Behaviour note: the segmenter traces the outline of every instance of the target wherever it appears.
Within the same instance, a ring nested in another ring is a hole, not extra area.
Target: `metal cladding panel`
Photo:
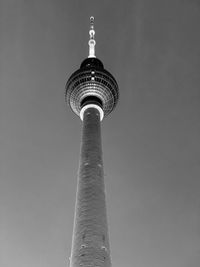
[[[82,138],[80,160],[76,201],[74,225],[71,256],[70,263],[71,261],[70,267],[110,267],[111,265],[108,231],[106,210],[105,193],[104,178],[102,156],[101,140],[100,117],[99,111],[94,108],[88,108],[84,113],[83,121]]]

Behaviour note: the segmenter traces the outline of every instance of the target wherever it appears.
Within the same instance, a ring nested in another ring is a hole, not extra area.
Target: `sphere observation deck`
[[[117,83],[115,79],[108,71],[104,69],[103,63],[95,57],[89,57],[84,60],[81,64],[80,68],[71,75],[67,82],[66,87],[66,101],[69,105],[75,114],[79,116],[82,108],[87,104],[95,104],[101,107],[104,113],[105,118],[115,107],[118,101],[119,96],[119,92]]]

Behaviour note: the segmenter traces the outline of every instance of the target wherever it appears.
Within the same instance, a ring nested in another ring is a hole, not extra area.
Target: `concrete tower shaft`
[[[74,113],[80,117],[83,122],[82,127],[82,133],[80,159],[79,166],[74,223],[71,254],[70,261],[70,267],[111,267],[111,263],[109,243],[107,218],[106,209],[105,192],[103,166],[101,138],[101,120],[110,114],[116,106],[119,98],[119,92],[117,83],[114,77],[108,71],[104,69],[103,63],[95,56],[95,42],[94,37],[95,33],[94,28],[94,18],[90,17],[90,25],[89,56],[81,63],[80,68],[71,75],[68,80],[66,86],[66,101]]]
[[[100,115],[99,110],[93,107],[85,110],[83,115],[82,134],[80,158],[79,166],[77,191],[75,212],[74,227],[72,243],[72,248],[70,262],[70,267],[110,267],[111,265],[109,242],[106,209],[104,179],[102,153],[101,138]]]

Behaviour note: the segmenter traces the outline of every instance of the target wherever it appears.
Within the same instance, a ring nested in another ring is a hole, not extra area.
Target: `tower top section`
[[[94,25],[94,18],[92,15],[90,18],[90,27],[89,34],[90,38],[88,43],[89,45],[89,53],[88,58],[93,58],[97,57],[95,55],[95,48],[96,42],[94,38],[95,34]]]
[[[111,113],[115,107],[118,101],[119,96],[119,92],[117,83],[114,77],[105,69],[103,64],[95,55],[95,45],[96,43],[94,37],[95,33],[94,28],[94,17],[90,17],[90,28],[89,32],[90,38],[88,43],[89,45],[89,56],[85,59],[82,62],[79,69],[74,72],[69,78],[66,85],[66,96],[65,94],[66,101],[76,115],[77,114],[81,119],[82,115],[81,109],[83,112],[85,105],[95,105],[101,108],[104,117]]]

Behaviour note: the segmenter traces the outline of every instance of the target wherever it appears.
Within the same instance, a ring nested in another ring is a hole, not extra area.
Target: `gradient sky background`
[[[127,0],[109,1],[25,0],[1,0],[0,5],[0,155],[0,267],[62,267],[69,266],[75,199],[81,127],[81,121],[66,107],[64,99],[64,88],[69,75],[79,67],[81,62],[88,54],[88,38],[89,16],[95,16],[96,41],[96,54],[103,62],[105,67],[115,76],[120,88],[120,101],[115,111],[102,124],[103,149],[109,225],[113,267],[200,267],[200,261],[200,19],[200,0]]]

